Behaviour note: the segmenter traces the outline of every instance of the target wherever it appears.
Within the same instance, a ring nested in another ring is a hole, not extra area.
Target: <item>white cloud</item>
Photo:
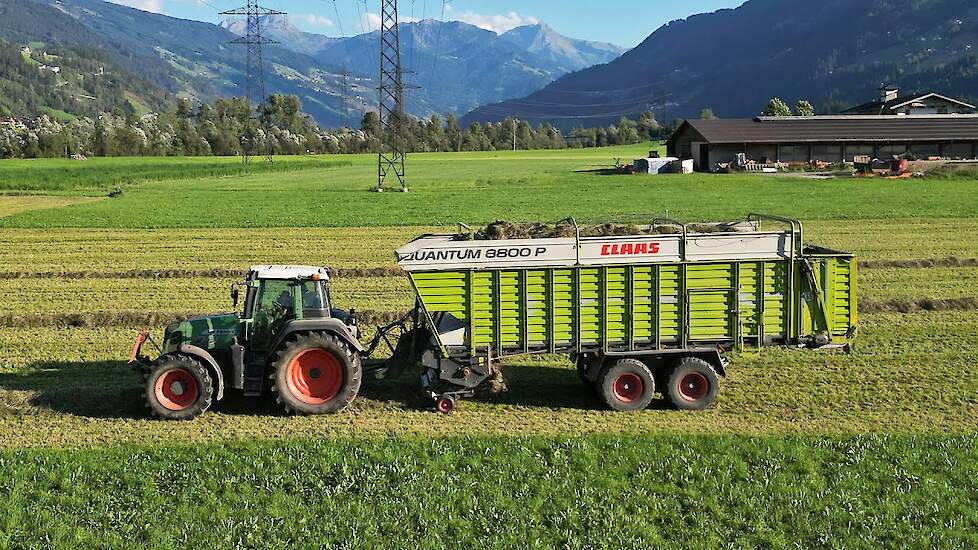
[[[161,13],[163,9],[163,0],[115,0],[115,3],[125,5],[149,12]]]
[[[360,18],[360,24],[366,32],[371,32],[379,30],[381,25],[381,16],[372,12],[365,12]],[[399,17],[399,23],[412,23],[419,22],[420,18],[404,17],[403,15]]]
[[[324,16],[313,14],[299,14],[290,16],[295,20],[302,22],[312,27],[325,28],[333,27],[335,24],[332,20]]]
[[[381,23],[381,19],[379,15],[371,12],[365,12],[361,18],[361,25],[368,32],[379,30]]]
[[[513,11],[501,14],[484,14],[471,11],[458,11],[450,5],[446,7],[446,17],[473,25],[484,29],[493,31],[500,34],[508,31],[516,27],[527,25],[533,25],[541,22],[538,18],[531,16],[526,16]]]

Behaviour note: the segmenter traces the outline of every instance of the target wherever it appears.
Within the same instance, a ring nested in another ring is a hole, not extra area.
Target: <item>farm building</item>
[[[978,115],[934,115],[930,116],[826,116],[804,117],[760,117],[753,119],[688,120],[680,126],[667,142],[668,156],[694,160],[697,171],[714,171],[718,163],[734,163],[739,153],[745,153],[747,159],[762,163],[853,162],[854,156],[867,155],[878,159],[910,153],[919,158],[938,157],[954,159],[975,159],[978,142]]]
[[[963,101],[936,93],[917,93],[901,95],[897,88],[885,87],[880,90],[881,94],[878,99],[852,108],[842,112],[841,115],[897,115],[910,116],[952,114],[978,114],[978,110],[975,106]]]

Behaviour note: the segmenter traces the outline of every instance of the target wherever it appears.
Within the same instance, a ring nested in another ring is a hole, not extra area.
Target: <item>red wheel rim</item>
[[[302,402],[312,405],[320,405],[329,401],[338,394],[343,381],[343,373],[339,362],[333,354],[321,349],[311,349],[300,352],[288,365],[288,382],[291,393]]]
[[[684,375],[679,382],[679,392],[682,398],[688,401],[694,402],[703,399],[708,394],[710,387],[710,382],[702,373],[695,372]]]
[[[444,399],[439,399],[437,403],[437,407],[439,412],[445,414],[452,412],[453,408],[453,403],[448,398],[442,398]]]
[[[627,403],[631,403],[641,398],[644,392],[644,384],[641,378],[637,375],[633,373],[627,373],[621,375],[615,379],[613,386],[613,391],[616,398],[621,401]]]
[[[187,370],[177,368],[164,373],[157,378],[154,391],[157,401],[165,408],[172,411],[180,411],[188,409],[197,401],[199,391],[197,382]]]

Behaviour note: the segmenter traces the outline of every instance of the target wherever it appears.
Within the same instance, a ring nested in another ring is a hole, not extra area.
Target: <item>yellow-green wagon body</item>
[[[613,353],[774,345],[843,345],[854,336],[857,323],[856,290],[856,262],[851,254],[802,245],[801,224],[793,224],[790,230],[773,232],[753,231],[696,235],[668,235],[483,242],[467,240],[462,236],[428,236],[412,243],[421,246],[399,250],[399,257],[416,291],[419,304],[439,339],[438,345],[448,357],[492,357],[531,353]],[[445,317],[453,319],[454,338],[442,338]],[[692,247],[708,251],[715,245],[715,254],[693,254]],[[573,254],[553,250],[562,246]],[[588,256],[586,250],[601,251]]]

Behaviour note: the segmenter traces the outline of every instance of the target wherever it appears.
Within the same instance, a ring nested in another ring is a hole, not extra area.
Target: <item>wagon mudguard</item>
[[[178,348],[178,353],[196,358],[204,363],[213,378],[216,392],[215,400],[220,401],[223,399],[225,386],[223,372],[215,358],[209,352],[202,348],[188,344],[181,344]]]
[[[324,318],[322,319],[317,319],[295,320],[289,323],[281,332],[276,339],[272,350],[277,350],[286,339],[292,335],[299,333],[318,332],[328,332],[338,337],[353,348],[357,353],[361,353],[365,350],[356,336],[351,332],[350,328],[341,320],[333,318]]]

